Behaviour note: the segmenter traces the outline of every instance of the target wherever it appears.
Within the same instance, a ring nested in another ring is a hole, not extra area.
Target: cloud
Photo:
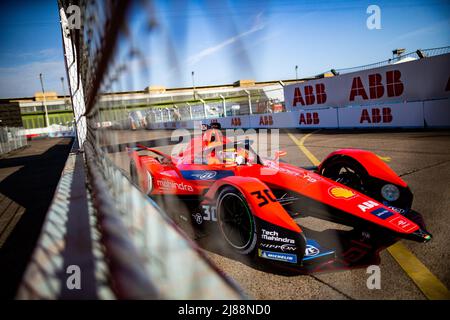
[[[441,33],[443,29],[444,30],[447,30],[450,24],[450,20],[446,20],[435,23],[429,26],[424,27],[408,32],[407,32],[396,37],[387,43],[398,43],[398,42],[410,39],[414,39],[414,38],[427,36],[436,33]]]
[[[229,38],[222,42],[216,45],[207,48],[194,55],[190,56],[187,60],[187,64],[191,65],[195,64],[207,57],[219,51],[236,42],[240,39],[263,29],[264,29],[265,25],[261,18],[263,13],[259,13],[256,17],[255,22],[252,27],[248,30],[239,34]]]
[[[60,77],[66,78],[65,66],[63,60],[59,60],[38,62],[34,62],[13,67],[0,67],[0,98],[13,98],[33,96],[36,91],[41,91],[39,77],[39,73],[42,73],[44,78],[44,86],[46,91],[55,91],[61,93],[62,90]],[[65,78],[66,92],[67,90],[67,82]]]

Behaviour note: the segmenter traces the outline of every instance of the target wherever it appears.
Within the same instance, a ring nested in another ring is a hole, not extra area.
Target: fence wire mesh
[[[23,132],[23,128],[7,127],[0,127],[0,155],[20,148],[27,145],[27,139]]]
[[[193,97],[191,92],[180,97],[169,95],[155,97],[149,90],[136,89],[143,83],[149,83],[152,70],[152,60],[161,56],[152,45],[158,32],[165,34],[162,38],[169,54],[167,62],[176,66],[175,47],[168,28],[164,26],[165,17],[158,15],[158,9],[152,1],[59,1],[67,69],[80,146],[84,148],[91,188],[97,213],[105,251],[110,260],[110,269],[126,271],[127,262],[143,267],[129,269],[129,274],[119,274],[112,272],[111,284],[118,298],[232,299],[243,298],[242,294],[232,281],[219,273],[195,244],[186,236],[192,232],[192,227],[181,228],[159,208],[154,201],[132,183],[130,174],[131,160],[127,151],[140,143],[151,145],[170,144],[170,132],[165,136],[135,131],[137,124],[145,126],[146,122],[168,121],[187,118],[201,118],[206,114],[214,115],[223,112],[221,98],[214,95]],[[72,5],[79,6],[81,21],[80,28],[71,28],[69,14]],[[188,210],[183,204],[163,199],[168,206],[179,211]],[[125,241],[138,253],[129,257],[122,252]],[[139,285],[142,269],[151,285]],[[166,4],[180,10],[181,3]],[[111,238],[117,239],[117,243],[111,242]],[[122,281],[128,277],[129,283]]]
[[[348,68],[335,69],[339,74],[343,74],[376,68],[399,63],[411,61],[423,58],[430,57],[438,55],[446,54],[450,52],[450,45],[445,47],[433,48],[421,50],[418,50],[404,54],[398,55],[390,59],[375,63],[366,65]]]

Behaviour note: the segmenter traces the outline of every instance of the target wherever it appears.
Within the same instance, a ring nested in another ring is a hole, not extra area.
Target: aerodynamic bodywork
[[[286,153],[280,150],[270,159],[260,157],[254,150],[250,140],[234,141],[225,138],[218,128],[207,128],[200,137],[193,138],[184,150],[173,157],[155,149],[139,145],[129,149],[131,180],[142,190],[163,206],[175,220],[188,223],[201,234],[218,239],[238,253],[303,272],[311,272],[360,267],[379,263],[379,252],[400,239],[427,242],[431,237],[420,214],[411,209],[413,196],[407,184],[386,164],[378,157],[369,151],[354,149],[337,150],[324,159],[318,167],[301,168],[279,160]],[[309,217],[324,220],[346,228],[333,228],[319,231],[297,222]],[[188,213],[165,206],[172,197],[185,204]],[[158,202],[162,197],[166,200]]]

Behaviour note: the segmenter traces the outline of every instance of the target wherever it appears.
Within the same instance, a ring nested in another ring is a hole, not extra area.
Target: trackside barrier
[[[389,104],[382,105],[349,107],[338,109],[338,119],[339,128],[376,128],[393,127],[420,128],[424,126],[423,102],[413,102],[411,103]]]
[[[27,141],[26,136],[21,133],[22,128],[7,127],[0,127],[0,155],[4,154],[27,145]]]
[[[426,127],[450,127],[450,99],[445,99],[443,100],[439,100],[425,101],[423,109],[424,109],[424,119]]]
[[[367,105],[391,103],[402,101],[421,101],[435,99],[446,99],[450,97],[449,83],[450,53],[449,53],[408,62],[396,63],[381,67],[325,78],[291,84],[284,87],[285,104],[287,110],[294,111],[300,108],[328,106],[337,107],[351,105]]]
[[[362,105],[334,108],[305,109],[289,112],[233,116],[201,120],[202,124],[220,123],[222,128],[226,129],[239,128],[326,128],[330,129],[367,128],[417,128],[450,127],[450,99],[372,105]],[[180,128],[193,129],[195,124],[201,121],[188,121],[161,123],[150,123],[146,129],[175,129]]]

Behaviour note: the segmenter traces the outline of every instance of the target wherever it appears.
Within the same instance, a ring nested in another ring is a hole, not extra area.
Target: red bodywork
[[[263,198],[276,199],[275,190],[285,190],[289,193],[327,208],[337,219],[341,215],[353,221],[388,231],[396,239],[410,236],[420,231],[421,236],[428,235],[417,224],[391,208],[359,192],[337,182],[324,177],[317,173],[323,164],[337,156],[348,156],[362,164],[370,176],[403,187],[407,187],[406,183],[375,155],[368,151],[352,149],[344,149],[332,153],[326,158],[317,171],[309,170],[273,160],[265,159],[259,164],[255,155],[246,155],[247,163],[239,165],[233,162],[214,161],[218,151],[213,147],[221,147],[232,142],[221,135],[220,130],[209,130],[200,137],[192,139],[184,151],[173,157],[151,148],[142,147],[129,149],[129,154],[137,169],[141,189],[147,191],[149,195],[170,195],[199,197],[201,204],[214,205],[219,191],[225,186],[232,186],[239,190],[248,202],[253,215],[273,226],[301,234],[303,229],[295,222],[293,213],[287,211],[280,201],[270,201],[267,205],[261,206],[262,197],[258,196],[258,192],[266,193]],[[203,160],[199,163],[194,162],[201,155]],[[308,214],[308,212],[297,212],[294,214]],[[382,216],[375,215],[380,212]],[[300,211],[308,211],[307,208]]]

